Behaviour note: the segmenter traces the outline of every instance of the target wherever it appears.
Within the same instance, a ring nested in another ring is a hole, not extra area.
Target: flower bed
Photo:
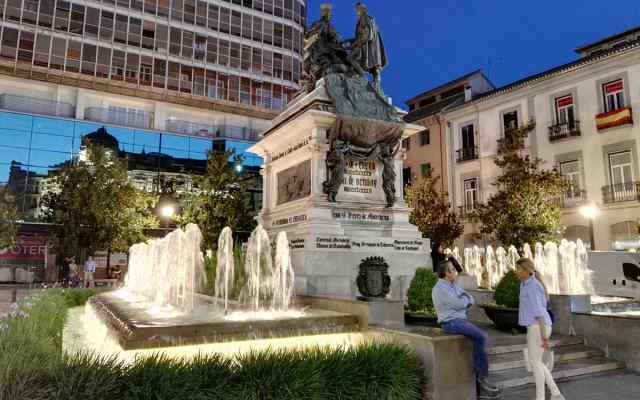
[[[235,400],[268,399],[421,399],[424,385],[422,367],[416,355],[404,347],[389,343],[366,343],[353,348],[293,350],[256,352],[227,358],[215,354],[203,355],[189,362],[172,360],[159,355],[139,360],[128,367],[114,359],[105,358],[92,354],[64,355],[61,350],[63,328],[68,307],[83,305],[95,291],[80,289],[49,289],[25,298],[18,304],[12,306],[9,316],[0,321],[0,400],[77,399],[116,400],[139,399],[231,399]]]

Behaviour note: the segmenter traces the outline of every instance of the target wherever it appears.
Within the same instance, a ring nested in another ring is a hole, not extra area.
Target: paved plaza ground
[[[620,373],[622,374],[595,376],[583,379],[577,379],[566,382],[558,382],[560,389],[568,400],[631,400],[640,398],[640,375],[631,373]],[[524,389],[505,393],[501,400],[535,400],[535,389],[532,387]],[[549,398],[548,392],[546,397]]]

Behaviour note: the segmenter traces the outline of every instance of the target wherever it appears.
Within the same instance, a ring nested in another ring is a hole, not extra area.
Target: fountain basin
[[[123,350],[145,349],[262,339],[281,338],[285,337],[356,332],[360,330],[358,318],[352,315],[331,311],[315,309],[306,309],[302,312],[296,311],[272,313],[271,319],[264,319],[264,313],[257,313],[260,319],[251,319],[252,314],[246,314],[249,319],[242,318],[242,314],[234,314],[227,316],[211,305],[204,305],[196,308],[193,312],[185,313],[175,311],[159,310],[141,299],[133,298],[121,292],[111,292],[93,296],[88,302],[86,312],[91,324],[101,323],[105,325]]]

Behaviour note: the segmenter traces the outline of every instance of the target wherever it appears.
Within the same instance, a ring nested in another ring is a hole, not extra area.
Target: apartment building
[[[492,84],[479,69],[470,73],[426,91],[406,101],[409,111],[404,118],[405,122],[423,125],[425,129],[403,140],[402,144],[405,154],[403,174],[403,181],[406,186],[413,179],[426,176],[440,176],[439,189],[443,192],[447,192],[447,177],[445,129],[446,125],[441,113],[448,108],[458,105],[494,88]]]
[[[594,247],[599,250],[640,248],[640,238],[637,227],[640,214],[640,172],[639,168],[640,132],[638,113],[640,106],[640,27],[577,48],[579,58],[574,61],[525,78],[481,95],[474,99],[444,111],[447,122],[447,161],[451,199],[463,214],[473,210],[496,190],[492,185],[499,171],[494,162],[500,141],[508,140],[510,129],[534,122],[535,128],[526,141],[527,152],[543,159],[545,168],[558,168],[570,183],[569,188],[559,200],[562,208],[562,222],[567,228],[565,237],[574,240],[579,238],[591,245],[589,221],[580,211],[583,205],[595,206],[599,212],[593,220]],[[461,245],[482,244],[483,238],[477,225],[467,222]]]
[[[84,136],[102,130],[116,139],[120,151],[135,159],[134,175],[139,185],[158,191],[158,184],[148,185],[157,172],[175,173],[189,171],[174,164],[199,164],[210,150],[223,151],[232,149],[243,158],[244,167],[258,170],[262,160],[246,151],[299,89],[302,39],[306,21],[306,0],[0,0],[0,183],[17,189],[19,211],[29,214],[37,203],[39,185],[32,182],[47,176],[58,166],[77,156]],[[166,171],[155,171],[163,165],[175,165]]]

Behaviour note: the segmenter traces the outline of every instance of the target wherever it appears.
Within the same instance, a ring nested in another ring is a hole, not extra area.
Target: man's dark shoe
[[[488,381],[487,378],[482,378],[477,380],[478,386],[480,390],[481,388],[481,392],[489,394],[493,394],[500,393],[501,390],[495,385]]]
[[[498,400],[501,398],[501,394],[499,393],[491,394],[483,393],[479,393],[476,398],[478,400]]]

